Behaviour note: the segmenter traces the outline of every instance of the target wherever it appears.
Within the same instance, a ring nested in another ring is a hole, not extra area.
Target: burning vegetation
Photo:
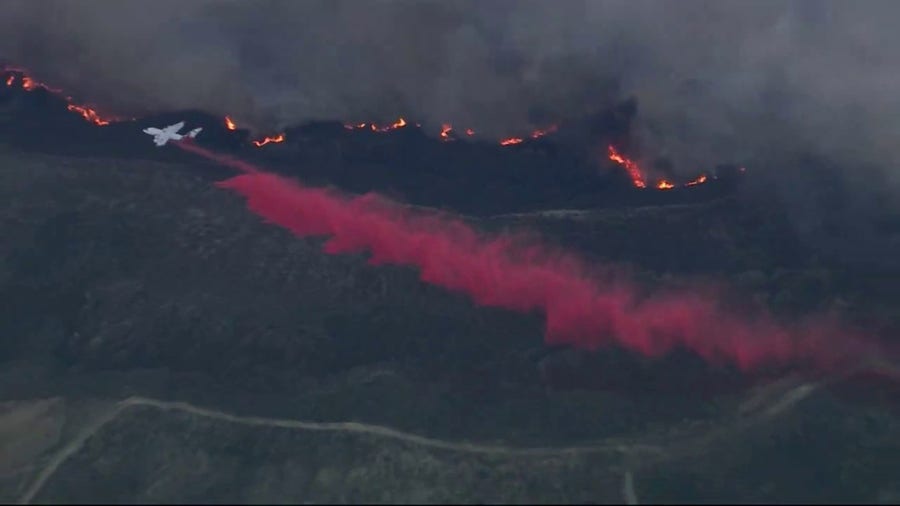
[[[530,136],[533,139],[538,139],[545,136],[558,130],[558,125],[552,125],[545,129],[538,129],[533,131]],[[525,141],[525,138],[519,137],[512,137],[503,139],[499,142],[501,146],[505,146],[521,144]]]
[[[44,90],[44,91],[63,98],[67,104],[67,109],[82,116],[85,120],[98,126],[105,126],[114,121],[121,121],[121,119],[101,116],[95,109],[81,104],[76,104],[71,96],[65,95],[61,89],[51,87],[30,77],[24,69],[5,66],[1,68],[3,74],[6,74],[5,83],[8,88],[19,87],[26,91]]]
[[[75,103],[73,98],[67,95],[60,89],[51,87],[31,77],[24,68],[8,66],[0,66],[0,75],[8,88],[20,88],[27,91],[43,90],[61,98],[65,101],[68,110],[79,115],[85,120],[97,126],[105,126],[125,119],[102,115],[95,109],[84,104]],[[608,145],[608,159],[622,167],[628,175],[634,187],[641,189],[649,188],[645,173],[636,162],[620,153],[614,145]],[[351,131],[364,130],[379,133],[387,133],[409,127],[410,123],[404,117],[400,117],[391,124],[378,124],[371,122],[345,123],[344,128]],[[556,132],[559,127],[555,123],[543,129],[536,129],[527,137],[508,137],[498,140],[499,146],[514,146],[524,143],[527,139],[536,140]],[[251,144],[259,148],[271,144],[283,143],[287,138],[284,132],[251,141]],[[443,123],[439,135],[440,140],[446,142],[457,140],[456,130],[450,123]],[[659,179],[650,187],[660,190],[668,190],[676,188],[677,184],[667,179]],[[707,182],[709,178],[706,174],[702,174],[694,179],[679,186],[686,187],[694,187]],[[235,131],[239,127],[232,117],[224,116],[224,127],[229,131]],[[475,130],[466,127],[463,131],[467,137],[475,137]],[[415,128],[421,128],[421,124],[415,123]],[[744,172],[745,168],[741,167],[739,171]]]
[[[646,182],[642,171],[638,165],[633,161],[621,155],[614,146],[610,145],[608,147],[608,153],[609,159],[617,163],[623,167],[631,179],[633,185],[637,188],[646,188]]]
[[[270,143],[279,143],[284,142],[285,138],[285,134],[282,133],[275,136],[269,137],[265,137],[260,140],[255,140],[251,142],[257,147],[261,147]]]
[[[613,145],[608,145],[608,158],[623,167],[630,178],[634,187],[643,189],[647,187],[647,179],[644,172],[637,163],[621,154]],[[653,187],[659,190],[668,190],[676,188],[677,185],[671,181],[666,179],[658,179]],[[709,176],[702,174],[694,179],[683,184],[682,186],[687,188],[697,186],[705,183],[709,180]],[[738,169],[742,173],[746,171],[743,166]]]

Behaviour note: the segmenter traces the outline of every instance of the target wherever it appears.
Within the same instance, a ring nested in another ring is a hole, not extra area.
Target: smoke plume
[[[647,152],[674,160],[676,169],[688,174],[717,162],[737,160],[758,165],[782,164],[796,153],[812,151],[843,160],[889,162],[898,158],[896,138],[900,132],[900,97],[895,90],[900,74],[900,32],[893,26],[900,8],[897,2],[687,0],[678,2],[618,0],[461,0],[447,1],[257,0],[156,0],[151,6],[139,0],[5,0],[0,7],[0,56],[32,69],[38,77],[58,83],[98,104],[125,113],[196,107],[232,115],[244,124],[267,130],[310,119],[388,121],[402,114],[432,126],[447,122],[499,137],[526,132],[556,120],[595,110],[627,96],[637,96],[640,105],[638,137]]]

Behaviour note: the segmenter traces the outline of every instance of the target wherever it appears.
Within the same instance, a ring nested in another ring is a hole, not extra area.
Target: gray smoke
[[[900,1],[683,0],[676,2],[628,0],[367,0],[153,0],[6,0],[0,4],[0,55],[104,108],[130,114],[179,108],[200,108],[234,117],[242,125],[268,131],[307,119],[392,120],[403,114],[433,128],[445,122],[497,137],[524,133],[549,121],[590,113],[633,94],[640,103],[636,135],[646,155],[671,157],[679,172],[692,173],[715,162],[732,160],[771,165],[808,151],[855,165],[872,162],[887,166],[897,158],[900,127],[900,31],[893,26],[900,13]]]

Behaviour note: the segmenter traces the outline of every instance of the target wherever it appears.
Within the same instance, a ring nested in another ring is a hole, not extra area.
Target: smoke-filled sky
[[[754,160],[811,150],[834,159],[873,161],[888,167],[897,159],[900,125],[900,29],[900,1],[650,0],[302,0],[4,0],[0,5],[0,56],[31,69],[38,78],[61,85],[111,112],[136,113],[158,109],[199,108],[232,115],[242,124],[268,130],[307,119],[391,120],[402,114],[432,126],[447,122],[499,137],[527,131],[552,119],[585,114],[633,94],[639,101],[637,133],[642,146],[654,156],[670,155],[685,174],[719,161]]]

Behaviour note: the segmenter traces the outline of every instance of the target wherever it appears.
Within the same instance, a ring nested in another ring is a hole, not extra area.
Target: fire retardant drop
[[[269,222],[288,229],[296,236],[329,236],[324,248],[328,254],[369,252],[370,263],[417,266],[422,281],[470,296],[478,305],[498,307],[520,312],[540,312],[546,320],[546,343],[593,349],[615,343],[647,356],[659,356],[681,346],[713,363],[730,363],[745,371],[768,365],[803,364],[822,369],[856,365],[875,358],[875,347],[825,318],[811,319],[802,325],[781,325],[768,315],[744,318],[719,308],[714,298],[700,292],[684,291],[640,298],[632,287],[618,283],[606,285],[588,274],[586,266],[573,256],[526,244],[510,236],[486,237],[459,220],[411,212],[372,194],[352,198],[328,190],[305,187],[287,178],[267,173],[248,163],[223,156],[190,143],[176,143],[180,147],[245,173],[217,184],[245,197],[250,210]]]

